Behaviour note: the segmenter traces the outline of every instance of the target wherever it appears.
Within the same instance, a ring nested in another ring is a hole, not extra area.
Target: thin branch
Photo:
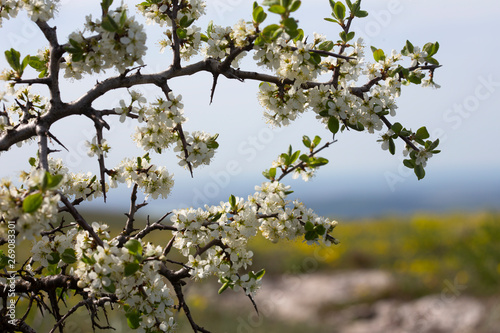
[[[280,181],[286,176],[297,169],[305,167],[305,162],[303,161],[301,161],[291,168],[289,169],[284,170],[282,174],[276,181]],[[335,140],[331,142],[328,142],[320,148],[315,151],[312,152],[307,156],[312,157],[324,149],[328,148],[331,145],[337,141]]]
[[[183,293],[181,284],[178,282],[172,284],[178,300],[179,302],[179,307],[182,308],[194,332],[210,333],[211,332],[207,330],[200,326],[196,324],[192,317],[190,310],[186,302],[185,301]]]
[[[186,162],[192,178],[193,177],[193,171],[191,163],[187,160],[189,156],[189,154],[187,150],[187,148],[189,145],[185,137],[183,129],[181,124],[177,124],[175,128],[181,140],[183,147],[183,151],[185,155]]]
[[[416,151],[420,151],[415,145],[408,137],[401,135],[398,136],[410,147],[414,150]],[[392,125],[388,119],[383,115],[379,115],[377,114],[379,117],[390,130],[392,127]]]
[[[103,246],[103,242],[95,232],[93,229],[78,212],[75,208],[63,194],[59,192],[60,197],[62,202],[64,203],[68,210],[68,211],[73,217],[80,227],[81,227],[85,230],[88,231],[91,236],[98,245]]]

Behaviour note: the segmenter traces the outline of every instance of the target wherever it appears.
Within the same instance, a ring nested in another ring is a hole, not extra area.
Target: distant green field
[[[286,274],[295,274],[356,269],[381,269],[392,272],[396,277],[396,286],[385,297],[412,299],[426,294],[439,293],[446,281],[455,282],[467,287],[460,292],[481,297],[500,293],[500,213],[480,212],[472,214],[452,213],[440,215],[434,214],[418,214],[408,217],[390,217],[373,220],[341,222],[333,233],[342,243],[331,247],[317,246],[309,246],[301,241],[273,244],[260,237],[252,239],[250,246],[254,253],[254,270],[265,267],[268,275]],[[237,313],[220,312],[216,301],[193,296],[191,305],[195,318],[213,332],[236,332],[234,328]],[[267,317],[259,331],[264,332],[324,332],[319,328],[309,325],[288,325]],[[109,223],[114,233],[118,233],[125,218],[123,215],[108,215],[98,220]],[[161,231],[149,236],[148,240],[164,246],[170,238],[170,233]],[[70,321],[70,326],[78,323],[72,333],[87,332],[82,324],[87,316],[83,310],[76,321]],[[111,320],[117,323],[119,332],[130,332],[119,318],[112,316]],[[179,316],[183,327],[179,332],[191,332],[189,325]],[[83,215],[90,221],[98,219],[98,215],[88,213]],[[32,318],[43,326],[47,324],[38,315]],[[137,224],[138,229],[145,222],[145,218],[138,218]],[[242,303],[248,301],[242,294]],[[19,250],[29,248],[24,245]]]

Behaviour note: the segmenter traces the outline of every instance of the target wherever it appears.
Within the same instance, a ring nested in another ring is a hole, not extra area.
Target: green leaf
[[[20,66],[20,52],[16,51],[15,49],[11,48],[10,50],[6,50],[5,52],[5,56],[7,61],[14,71],[19,72]]]
[[[363,131],[364,129],[364,125],[362,124],[363,123],[357,122],[357,124],[353,125],[349,123],[347,123],[347,126],[352,129],[358,131]]]
[[[315,158],[314,157],[309,159],[308,165],[313,168],[315,168],[328,164],[329,160],[325,158],[321,157]]]
[[[136,329],[140,327],[141,317],[141,315],[139,311],[135,309],[131,310],[130,308],[125,314],[127,321],[128,326],[132,329]]]
[[[22,74],[27,66],[28,66],[31,57],[28,55],[26,56],[25,56],[21,64],[20,69],[20,75],[22,75]]]
[[[319,65],[321,62],[321,56],[316,53],[312,52],[309,52],[310,56],[309,60],[312,64],[317,65]]]
[[[389,138],[389,152],[393,155],[395,155],[395,149],[396,149],[394,140],[391,138]]]
[[[228,281],[224,283],[218,291],[218,294],[222,294],[230,285],[230,283],[232,282]]]
[[[219,136],[219,134],[216,134],[210,138],[207,142],[207,148],[212,149],[217,149],[219,146],[218,142],[216,141]]]
[[[56,264],[52,264],[47,267],[48,275],[56,275],[60,274],[61,270],[61,268]]]
[[[339,21],[335,19],[329,18],[324,18],[325,21],[327,21],[335,23],[339,23]]]
[[[309,137],[305,135],[304,134],[303,139],[302,141],[304,145],[308,148],[310,148],[311,144],[311,141]]]
[[[316,147],[318,146],[321,141],[321,137],[317,136],[316,135],[313,141],[313,146]]]
[[[142,255],[142,246],[141,242],[136,239],[129,239],[124,245],[124,247],[128,249],[130,254],[135,255]]]
[[[280,1],[278,0],[264,0],[262,4],[262,5],[266,6],[279,5],[280,3]]]
[[[269,171],[269,176],[271,180],[275,179],[276,175],[276,173],[277,169],[275,168],[270,168]]]
[[[328,129],[334,134],[335,134],[339,131],[340,125],[339,120],[334,116],[333,116],[329,118],[328,123]]]
[[[368,12],[363,10],[358,10],[355,12],[355,16],[359,18],[363,18],[368,16]]]
[[[373,52],[374,59],[378,62],[378,61],[385,60],[385,55],[383,50],[381,49],[377,49],[377,50]]]
[[[75,249],[69,248],[65,250],[61,256],[61,260],[66,263],[68,264],[72,264],[76,262],[77,261]]]
[[[22,205],[23,211],[26,213],[32,213],[39,209],[41,206],[43,202],[43,197],[42,193],[39,192],[31,194],[24,199]]]
[[[290,160],[290,164],[292,164],[297,160],[300,155],[300,150],[299,150],[295,152],[291,155]]]
[[[34,167],[35,165],[36,167],[36,160],[37,162],[36,158],[32,157],[30,158],[29,159],[29,164]]]
[[[82,256],[81,261],[86,264],[89,265],[93,265],[97,262],[96,261],[93,257],[94,256],[89,257],[84,254],[82,254]]]
[[[344,20],[346,11],[344,4],[341,4],[343,3],[339,1],[335,3],[333,10],[335,17],[341,21]]]
[[[122,10],[120,17],[120,22],[119,20],[120,26],[122,29],[125,25],[127,18],[127,12],[126,10]]]
[[[330,8],[331,6],[332,11],[334,11],[334,6],[335,8],[336,1],[332,0],[329,0]]]
[[[273,13],[280,14],[280,15],[286,13],[286,8],[280,5],[272,5],[269,9],[269,11]]]
[[[0,269],[2,270],[9,265],[10,258],[6,255],[4,254],[3,250],[0,250]]]
[[[436,139],[435,141],[431,143],[427,149],[429,151],[433,151],[439,144],[439,139]]]
[[[108,14],[102,18],[101,27],[106,30],[110,32],[116,32],[119,30],[119,26],[109,14]]]
[[[283,19],[282,23],[284,26],[287,33],[294,32],[296,32],[298,28],[298,26],[297,21],[293,18],[288,18],[284,20]],[[291,37],[293,38],[292,35]]]
[[[314,230],[314,224],[311,222],[309,221],[305,223],[304,228],[306,231],[310,231]]]
[[[51,252],[50,255],[50,260],[47,256],[47,260],[50,265],[54,265],[59,263],[60,259],[59,253],[57,252]]]
[[[403,128],[403,126],[398,122],[394,123],[391,127],[391,130],[397,135],[399,135],[401,131]]]
[[[429,57],[429,56],[425,58],[425,61],[433,65],[439,65],[439,63],[435,58],[431,57]]]
[[[182,28],[177,28],[176,31],[177,36],[181,39],[185,39],[187,36],[187,30],[186,30]]]
[[[292,39],[296,42],[300,40],[301,42],[304,38],[304,33],[303,29],[297,29],[297,35]]]
[[[53,189],[57,187],[60,183],[64,177],[63,175],[55,175],[53,176],[49,173],[47,171],[45,175],[47,180],[46,183],[45,188],[48,189]]]
[[[334,46],[334,43],[331,41],[325,41],[318,45],[318,49],[323,51],[327,51],[327,52],[332,50]]]
[[[319,235],[321,235],[325,234],[326,230],[326,228],[322,225],[316,225],[314,228],[315,232]]]
[[[301,1],[297,0],[293,0],[289,7],[287,8],[289,8],[289,12],[293,12],[297,11],[300,7],[301,5]]]
[[[405,159],[404,161],[403,159],[403,164],[408,168],[413,169],[415,166],[415,161],[414,161],[410,159]]]
[[[196,19],[189,19],[189,17],[187,16],[183,16],[180,21],[179,23],[181,27],[186,28],[190,26],[195,20]]]
[[[309,241],[311,241],[317,239],[317,236],[316,232],[312,230],[313,231],[307,231],[304,236],[305,239]]]
[[[134,274],[140,269],[140,265],[138,263],[132,262],[134,263],[126,263],[124,267],[124,272],[125,276],[130,276]]]
[[[272,24],[270,25],[265,27],[262,31],[261,35],[263,39],[267,42],[272,41],[278,37],[279,36],[280,26],[276,24]]]
[[[308,163],[310,158],[309,157],[309,156],[305,154],[301,154],[303,155],[300,155],[299,159],[303,162]]]
[[[107,13],[109,9],[109,8],[113,2],[113,0],[103,0],[101,3],[101,7],[103,11],[103,13]]]
[[[232,209],[234,209],[236,206],[236,200],[235,196],[231,194],[229,198],[229,202],[230,204]],[[271,170],[270,171],[271,173]]]
[[[253,19],[255,23],[262,23],[267,17],[267,13],[265,13],[263,8],[260,6],[256,7],[255,7],[253,11]]]
[[[408,40],[406,42],[406,48],[409,53],[413,53],[414,51],[414,47],[412,43]]]
[[[39,72],[46,69],[46,63],[39,58],[35,56],[31,56],[29,59],[29,63],[28,64],[34,69]]]
[[[424,140],[430,137],[430,136],[426,128],[427,127],[422,127],[418,129],[415,135],[416,138],[419,139]]]
[[[116,291],[116,287],[114,283],[111,283],[111,284],[107,286],[103,286],[103,289],[109,292],[110,293],[114,294]]]
[[[254,273],[255,279],[258,280],[262,278],[265,274],[266,270],[265,272],[265,269],[262,269],[258,271],[259,272]]]
[[[414,168],[414,171],[419,181],[425,177],[425,172],[424,167],[420,164],[416,164]]]

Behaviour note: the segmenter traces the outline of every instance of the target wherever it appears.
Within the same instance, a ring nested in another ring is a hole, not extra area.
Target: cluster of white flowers
[[[223,59],[230,51],[230,43],[229,36],[232,31],[231,27],[224,27],[217,25],[212,25],[212,28],[210,29],[207,44],[203,51],[207,57],[211,57],[217,59]]]
[[[90,172],[84,173],[76,173],[70,172],[68,168],[64,164],[62,159],[53,159],[49,157],[48,162],[50,174],[55,176],[59,175],[63,176],[58,188],[61,193],[72,200],[76,200],[81,199],[90,201],[103,195],[102,187],[96,176]],[[21,181],[25,183],[29,180],[31,174],[37,171],[36,161],[29,172],[21,172],[20,177]],[[106,192],[110,186],[106,183]]]
[[[245,269],[252,264],[253,253],[247,249],[248,239],[256,235],[259,230],[265,238],[275,243],[281,239],[295,239],[305,234],[309,223],[313,229],[318,231],[306,240],[311,243],[322,239],[325,244],[331,244],[326,235],[336,226],[337,222],[324,218],[320,218],[311,210],[305,208],[303,204],[297,201],[293,202],[293,206],[289,207],[290,202],[286,198],[290,187],[277,182],[268,182],[256,187],[257,192],[246,200],[233,197],[233,202],[221,202],[219,206],[204,206],[206,208],[174,210],[171,220],[176,228],[174,246],[179,249],[184,256],[188,257],[191,275],[195,278],[200,279],[212,275],[218,276],[221,283],[229,283],[233,289],[243,288],[249,294],[255,294],[260,284],[260,279],[250,274],[240,274],[240,270]],[[221,241],[200,254],[198,249],[217,240]]]
[[[145,125],[141,127],[136,127],[133,137],[138,146],[147,151],[152,150],[159,152],[167,148],[173,143],[179,140],[178,136],[175,130],[176,126],[183,123],[187,120],[184,115],[182,99],[182,95],[175,96],[172,92],[169,92],[167,100],[159,98],[156,102],[147,107],[136,110],[141,118],[145,119]]]
[[[26,178],[25,186],[21,188],[14,186],[10,180],[4,179],[0,180],[0,220],[7,221],[15,221],[16,229],[22,239],[31,239],[40,234],[40,232],[49,228],[51,223],[55,223],[57,220],[59,196],[54,190],[44,192],[35,189],[42,187],[45,171],[39,170],[33,170]],[[40,200],[38,206],[34,211],[28,210],[23,206],[24,201],[31,195],[38,195],[37,200]],[[4,222],[1,226],[1,234],[5,233],[7,227]]]
[[[147,0],[137,5],[138,10],[146,17],[148,23],[155,23],[161,26],[165,25],[172,26],[172,22],[169,14],[171,15],[173,8],[172,0],[154,1],[156,0]],[[198,19],[205,14],[205,9],[206,5],[204,0],[181,0],[178,4],[178,10],[177,19],[180,21],[184,16],[189,21]]]
[[[19,10],[25,10],[30,18],[34,21],[40,20],[43,21],[47,21],[51,19],[54,15],[57,10],[57,7],[59,3],[59,0],[23,0],[19,1],[13,0],[0,0],[0,28],[2,25],[2,19],[16,18]]]
[[[185,29],[185,36],[181,39],[180,44],[180,55],[182,59],[188,61],[194,56],[198,54],[201,46],[201,28],[193,25]],[[171,30],[167,30],[166,34],[169,38],[160,41],[161,49],[160,51],[163,52],[166,47],[172,45],[171,35],[172,35]]]
[[[121,74],[129,67],[135,64],[143,65],[142,57],[146,54],[146,34],[143,30],[143,26],[135,21],[134,17],[128,17],[122,13],[127,10],[126,7],[121,7],[115,11],[110,11],[109,15],[115,22],[119,22],[119,28],[113,32],[106,30],[104,21],[107,17],[102,20],[98,19],[94,22],[91,15],[87,16],[85,27],[89,32],[98,34],[99,38],[85,38],[83,32],[78,31],[69,34],[70,46],[69,52],[61,66],[65,69],[65,77],[78,79],[82,79],[82,74],[87,73],[87,74],[98,73],[105,69],[116,68]]]
[[[136,160],[128,159],[123,160],[111,173],[110,178],[110,187],[117,187],[119,183],[126,183],[129,188],[135,184],[149,197],[156,199],[160,196],[163,198],[167,198],[174,184],[173,176],[169,173],[165,167],[159,167],[149,162],[149,157],[138,157]]]
[[[19,9],[18,5],[18,1],[14,0],[0,0],[0,27],[2,27],[2,20],[4,19],[15,18],[17,15]]]
[[[117,296],[125,311],[136,311],[139,315],[142,330],[161,330],[165,332],[171,332],[175,325],[171,317],[172,313],[169,309],[173,307],[174,303],[169,289],[166,285],[164,278],[158,273],[159,267],[158,259],[162,253],[161,247],[136,241],[137,249],[133,251],[126,247],[118,247],[118,242],[110,239],[107,225],[93,221],[92,228],[103,241],[103,246],[96,246],[88,232],[74,229],[64,235],[57,235],[52,241],[46,236],[34,245],[33,259],[46,267],[55,253],[63,254],[67,249],[75,249],[76,269],[71,269],[70,274],[79,278],[78,286],[94,296],[99,296],[109,293],[113,293]],[[154,260],[143,260],[150,257]]]
[[[58,259],[57,265],[58,267],[62,266],[64,262],[61,258],[65,253],[69,249],[73,249],[75,237],[78,232],[77,228],[73,228],[68,230],[65,234],[59,234],[53,237],[53,240],[47,236],[43,236],[40,240],[34,243],[31,251],[33,263],[34,262],[44,267],[48,267],[50,263]]]
[[[131,97],[131,101],[128,106],[123,99],[119,101],[120,106],[114,109],[117,114],[120,114],[120,122],[124,122],[129,114],[137,116],[137,121],[141,124],[144,120],[144,116],[146,111],[144,105],[147,101],[145,97],[139,92],[132,90],[129,93]]]
[[[191,133],[184,131],[184,135],[187,145],[186,147],[181,140],[177,140],[177,145],[173,150],[180,153],[177,156],[180,160],[178,165],[185,166],[189,163],[195,168],[201,165],[209,165],[217,147],[215,143],[215,138],[206,132],[200,131],[194,131]],[[186,150],[188,156],[186,157]]]
[[[255,51],[254,58],[259,66],[263,66],[273,71],[281,78],[286,79],[295,80],[295,85],[300,86],[301,83],[314,80],[320,74],[325,70],[325,65],[319,64],[309,60],[311,59],[310,50],[314,48],[315,44],[291,40],[288,35],[284,33],[275,41],[271,43],[267,43],[262,46],[255,47]]]
[[[100,156],[107,157],[107,154],[111,148],[108,144],[106,139],[102,139],[100,144],[97,142],[97,138],[95,135],[91,142],[87,140],[85,144],[89,149],[87,153],[89,157],[94,157],[95,155]]]

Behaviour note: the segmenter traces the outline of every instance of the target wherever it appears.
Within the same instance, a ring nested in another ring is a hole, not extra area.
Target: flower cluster
[[[193,56],[197,55],[200,49],[202,39],[201,28],[193,25],[182,30],[183,32],[182,38],[180,40],[180,47],[179,49],[181,58],[186,61],[190,60]],[[166,29],[168,30],[164,33],[167,37],[167,39],[163,39],[159,41],[160,48],[161,46],[160,52],[163,53],[166,47],[173,45],[172,34],[171,29]]]
[[[158,272],[160,263],[158,259],[163,252],[160,246],[155,247],[149,243],[145,244],[137,240],[129,240],[123,247],[119,247],[117,240],[110,240],[107,225],[94,222],[91,227],[103,240],[104,245],[95,247],[88,231],[80,231],[74,238],[74,246],[76,253],[77,266],[73,273],[79,280],[77,285],[92,295],[98,296],[108,293],[112,293],[116,295],[122,305],[127,317],[135,316],[142,329],[170,332],[175,325],[171,317],[172,313],[169,309],[173,307],[174,303],[169,289],[166,285],[164,279]]]
[[[216,206],[194,209],[174,210],[171,220],[176,228],[174,247],[178,248],[184,256],[188,257],[191,275],[195,278],[200,279],[212,275],[218,276],[221,283],[234,289],[243,288],[247,294],[255,294],[260,284],[260,277],[254,273],[240,274],[240,270],[245,269],[252,264],[252,252],[247,249],[248,239],[256,235],[258,231],[266,238],[274,243],[282,239],[295,239],[303,235],[308,242],[316,242],[321,239],[326,245],[331,243],[328,235],[338,223],[327,219],[318,217],[312,210],[305,208],[303,204],[296,200],[290,208],[289,202],[286,198],[290,188],[278,182],[268,182],[256,187],[257,192],[246,200],[232,196],[229,201]],[[199,250],[208,246],[203,252]]]
[[[107,157],[107,154],[111,148],[108,144],[106,139],[101,140],[100,144],[96,141],[98,141],[96,135],[92,140],[92,142],[88,141],[84,142],[89,149],[88,153],[87,153],[89,157],[92,157],[96,155],[99,157],[102,156]]]
[[[110,187],[117,187],[119,183],[126,183],[129,188],[135,184],[149,197],[156,199],[161,196],[163,198],[167,198],[174,184],[173,176],[169,173],[165,167],[158,167],[154,164],[150,164],[150,159],[147,154],[143,157],[139,157],[135,160],[127,159],[123,160],[111,173],[110,178]]]
[[[0,100],[6,101],[5,95],[12,95],[17,103],[13,103],[7,108],[3,107],[4,112],[0,112],[0,131],[4,131],[15,127],[21,123],[34,123],[39,115],[44,115],[47,111],[48,99],[45,97],[31,92],[30,87],[23,87],[17,90],[9,83],[7,85],[8,88],[6,92],[0,92]]]
[[[24,186],[20,188],[13,185],[11,181],[3,179],[0,182],[0,221],[15,221],[16,229],[22,239],[32,239],[42,231],[48,229],[51,223],[55,223],[57,219],[59,196],[55,190],[58,184],[51,188],[47,188],[45,171],[41,170],[35,170],[26,176]],[[6,226],[3,222],[0,227],[2,229],[0,233],[4,234],[6,230]]]
[[[127,17],[127,11],[126,7],[121,7],[114,11],[110,11],[109,14],[101,19],[93,20],[91,15],[87,16],[85,26],[87,31],[98,34],[98,37],[92,37],[88,38],[84,37],[84,33],[80,31],[69,34],[69,45],[67,48],[68,53],[62,66],[65,70],[65,77],[80,79],[84,73],[90,74],[94,73],[98,73],[105,69],[116,68],[121,74],[129,67],[136,63],[142,65],[142,59],[147,48],[145,45],[146,39],[146,35],[143,30],[143,26],[135,21],[134,17]],[[114,24],[108,22],[113,20]]]
[[[220,26],[211,24],[208,29],[208,36],[207,45],[203,51],[206,57],[209,57],[221,60],[228,56],[235,47],[242,49],[250,44],[250,38],[255,36],[256,32],[255,28],[252,24],[248,23],[241,19],[233,28]],[[232,61],[231,65],[234,67],[238,67],[239,61],[246,55],[246,51],[239,53]]]
[[[171,0],[164,0],[160,1],[152,0],[147,0],[137,5],[138,10],[146,17],[148,23],[156,23],[162,26],[166,24],[172,27],[172,22],[171,17],[174,9],[174,5]],[[185,21],[198,20],[205,12],[205,2],[201,0],[184,0],[176,2],[177,18],[179,21],[185,17]]]
[[[141,119],[145,119],[145,125],[141,127],[137,127],[133,138],[137,145],[147,151],[152,150],[159,152],[167,148],[173,143],[179,140],[176,130],[177,125],[180,125],[187,120],[184,115],[182,99],[182,95],[176,96],[170,91],[166,100],[160,98],[154,103],[147,107],[135,110]]]
[[[40,20],[43,21],[47,21],[51,19],[54,15],[57,10],[59,0],[23,0],[19,1],[11,0],[0,0],[0,28],[2,25],[2,20],[3,18],[7,19],[16,17],[19,10],[25,10],[30,18],[34,21]]]
[[[123,99],[119,102],[120,106],[114,109],[116,113],[120,115],[120,122],[125,122],[127,116],[137,117],[137,121],[141,124],[144,120],[145,112],[146,112],[144,104],[147,102],[146,98],[139,92],[130,89],[129,93],[131,97],[131,102],[127,105]]]
[[[49,173],[54,176],[61,176],[62,178],[58,186],[58,190],[64,195],[70,199],[75,200],[79,200],[81,199],[90,201],[103,195],[102,187],[97,180],[97,177],[90,172],[84,173],[74,173],[69,171],[69,170],[64,164],[62,159],[56,159],[48,158]],[[31,174],[37,171],[38,160],[34,159],[30,162],[32,166],[30,172],[21,172],[20,177],[21,181],[25,183],[29,180]],[[106,192],[109,187],[106,183]]]
[[[177,145],[173,150],[180,153],[177,156],[180,160],[178,165],[185,166],[189,163],[195,168],[201,165],[209,165],[215,153],[215,150],[218,146],[217,140],[218,135],[212,136],[204,131],[195,131],[191,133],[184,131],[183,134],[185,138],[185,143],[181,140],[177,140]]]

